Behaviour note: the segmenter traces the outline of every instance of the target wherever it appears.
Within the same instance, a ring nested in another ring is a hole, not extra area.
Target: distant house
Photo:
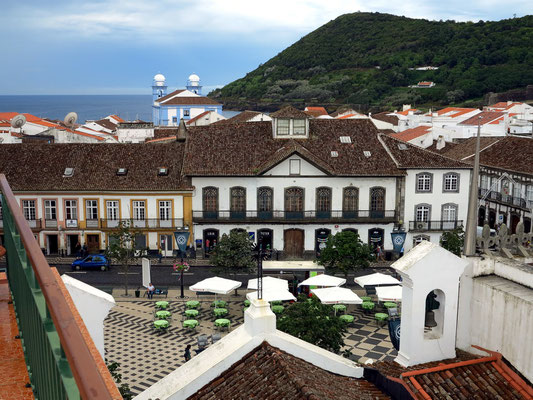
[[[435,83],[430,81],[421,81],[420,83],[419,81],[417,85],[412,85],[408,87],[415,88],[430,88],[435,86]]]
[[[186,122],[187,126],[202,126],[209,125],[216,122],[223,121],[227,118],[215,111],[204,111],[204,112],[191,119]]]
[[[201,91],[200,78],[195,74],[190,75],[186,89],[179,89],[167,95],[167,88],[163,74],[156,74],[154,78],[152,87],[153,103],[152,109],[153,113],[153,121],[154,125],[171,126],[177,126],[182,118],[186,122],[194,118],[207,111],[213,111],[221,115],[222,111],[222,105],[215,101],[207,97],[201,96]]]
[[[431,126],[419,126],[414,128],[408,129],[401,132],[391,134],[390,136],[403,141],[408,142],[414,145],[424,148],[431,146],[433,143],[432,129]]]
[[[307,107],[303,110],[311,116],[315,118],[322,117],[320,116],[325,116],[329,115],[325,108],[323,107]]]

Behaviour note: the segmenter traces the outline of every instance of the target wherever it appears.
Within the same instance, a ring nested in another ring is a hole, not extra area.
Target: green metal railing
[[[4,238],[4,246],[7,250],[7,275],[28,370],[35,397],[39,399],[110,399],[118,397],[108,389],[87,344],[52,271],[39,247],[27,222],[24,218],[4,175],[0,175],[0,194],[2,206]]]

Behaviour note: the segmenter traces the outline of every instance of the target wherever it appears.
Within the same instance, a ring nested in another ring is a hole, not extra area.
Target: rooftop
[[[419,126],[417,127],[405,130],[401,132],[391,134],[390,136],[400,140],[408,142],[409,141],[425,135],[429,133],[432,129],[431,126]]]
[[[492,122],[504,116],[505,114],[501,112],[485,111],[479,113],[474,116],[467,119],[459,124],[462,125],[472,125],[470,126],[484,125]]]

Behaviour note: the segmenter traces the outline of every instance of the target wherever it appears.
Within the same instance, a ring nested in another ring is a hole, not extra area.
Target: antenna
[[[26,117],[22,114],[18,114],[13,118],[11,122],[11,126],[14,128],[18,128],[20,129],[19,133],[22,133],[22,127],[26,122]]]
[[[67,114],[64,119],[64,123],[67,127],[72,128],[73,128],[75,123],[76,123],[78,117],[77,113],[73,112],[71,112]]]

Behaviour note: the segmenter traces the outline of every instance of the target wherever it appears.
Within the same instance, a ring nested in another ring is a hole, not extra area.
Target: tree
[[[440,240],[440,246],[460,257],[462,250],[464,246],[464,234],[463,227],[461,226],[452,231],[443,233]]]
[[[110,238],[106,252],[106,255],[121,266],[121,271],[124,275],[125,279],[125,295],[128,296],[128,273],[129,267],[135,257],[135,238],[138,233],[133,227],[133,222],[129,220],[120,220],[118,224],[118,230],[110,235]]]
[[[215,267],[216,273],[231,274],[235,275],[240,272],[249,272],[255,267],[255,263],[252,257],[252,242],[249,237],[247,232],[243,231],[232,230],[229,235],[224,234],[211,253],[210,260]]]
[[[372,259],[372,254],[368,245],[362,243],[357,233],[350,231],[344,231],[328,237],[325,248],[321,251],[320,256],[317,261],[321,265],[325,266],[328,272],[333,274],[341,272],[346,276],[350,271],[354,271],[360,268],[368,267],[369,263]]]
[[[116,362],[112,362],[106,366],[110,372],[110,373],[118,387],[119,392],[124,400],[130,400],[133,398],[133,394],[130,389],[129,385],[126,383],[122,383],[122,374],[119,373],[118,370],[120,368],[120,364]]]
[[[344,344],[344,335],[347,331],[345,323],[335,314],[332,306],[323,304],[315,297],[307,299],[305,295],[300,295],[297,302],[287,307],[281,317],[278,317],[277,324],[278,329],[291,335],[335,353],[339,353]]]

